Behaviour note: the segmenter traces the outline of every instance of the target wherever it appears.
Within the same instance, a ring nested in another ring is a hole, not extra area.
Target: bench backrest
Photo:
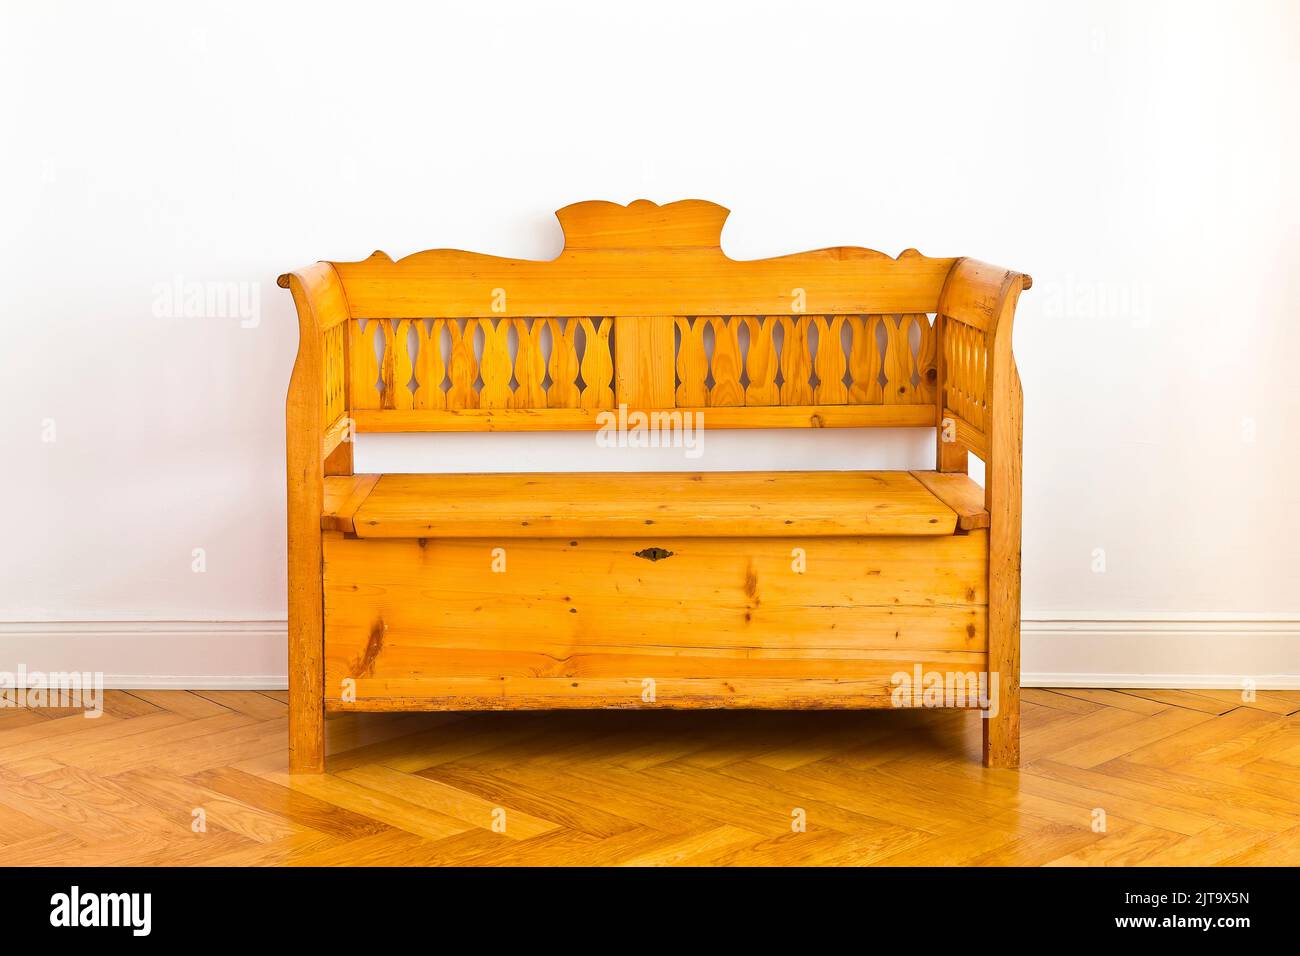
[[[931,258],[909,249],[896,258],[857,247],[838,247],[762,260],[736,261],[722,253],[719,236],[729,211],[713,203],[691,200],[660,206],[644,200],[625,206],[607,202],[576,203],[557,212],[565,237],[564,251],[552,261],[510,259],[451,250],[426,251],[395,262],[380,251],[360,262],[324,263],[280,278],[294,293],[303,329],[296,379],[318,377],[319,405],[304,415],[319,422],[326,457],[350,431],[551,430],[598,428],[602,412],[625,405],[632,411],[686,410],[703,412],[704,427],[946,426],[949,443],[988,458],[995,337],[1005,336],[1007,372],[1015,372],[1010,360],[1010,314],[1029,277],[964,259]]]

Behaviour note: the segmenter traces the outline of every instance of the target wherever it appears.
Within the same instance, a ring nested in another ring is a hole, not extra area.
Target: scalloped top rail
[[[558,210],[556,214],[565,236],[565,244],[561,257],[569,257],[600,249],[642,250],[660,248],[700,251],[721,255],[721,233],[730,210],[705,200],[682,200],[661,206],[648,200],[637,200],[625,206],[611,202],[598,200],[575,203]]]
[[[425,251],[394,261],[381,251],[360,262],[333,262],[344,288],[350,314],[355,318],[393,318],[546,317],[636,315],[732,315],[910,313],[934,312],[955,258],[931,258],[909,248],[896,258],[860,247],[836,247],[759,260],[733,260],[722,251],[719,239],[729,210],[705,200],[685,200],[663,205],[640,199],[626,206],[604,201],[577,202],[556,212],[566,239],[560,256],[550,261],[505,258],[447,249]]]

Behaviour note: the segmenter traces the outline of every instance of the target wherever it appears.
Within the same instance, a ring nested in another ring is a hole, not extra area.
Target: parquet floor
[[[1300,692],[1261,692],[1247,705],[1238,691],[1026,690],[1022,771],[988,771],[978,765],[979,716],[938,711],[786,713],[758,712],[570,712],[467,715],[347,715],[329,721],[329,774],[290,779],[285,772],[285,694],[272,692],[108,692],[103,717],[44,710],[0,710],[0,857],[6,865],[212,864],[217,865],[736,865],[982,865],[1299,864],[1300,860]]]

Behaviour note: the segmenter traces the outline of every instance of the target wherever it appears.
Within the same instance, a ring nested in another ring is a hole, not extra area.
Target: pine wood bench
[[[764,260],[732,261],[719,247],[726,209],[704,201],[575,204],[558,211],[566,246],[554,261],[514,260],[451,250],[314,265],[279,277],[297,307],[301,335],[287,401],[290,771],[322,771],[326,712],[583,708],[844,708],[983,704],[962,680],[979,673],[996,701],[983,722],[985,764],[1013,768],[1019,761],[1019,658],[1021,391],[1011,345],[1014,309],[1030,277],[976,261],[840,247]],[[701,415],[705,428],[927,427],[936,434],[936,468],[921,472],[834,472],[436,475],[353,474],[354,432],[593,430],[608,426],[616,409],[626,422],[679,423],[680,415]],[[967,477],[968,452],[986,462],[986,490]]]

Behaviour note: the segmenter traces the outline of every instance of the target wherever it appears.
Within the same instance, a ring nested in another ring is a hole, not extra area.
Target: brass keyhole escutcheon
[[[674,552],[658,547],[650,547],[635,553],[635,556],[641,558],[654,562],[673,556]]]

